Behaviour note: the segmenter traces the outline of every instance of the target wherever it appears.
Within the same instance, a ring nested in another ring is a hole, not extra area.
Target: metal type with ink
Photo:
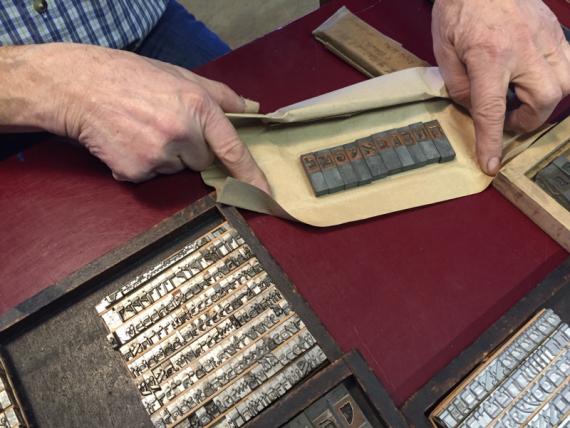
[[[314,193],[318,197],[364,185],[376,180],[405,171],[422,167],[429,164],[447,162],[455,159],[455,152],[450,142],[438,121],[434,120],[426,123],[415,123],[405,127],[382,132],[345,144],[311,153],[302,154],[300,159]]]
[[[323,427],[334,428],[371,428],[373,426],[367,418],[355,399],[342,383],[314,403],[284,426],[284,428],[319,428]]]
[[[0,428],[9,428],[28,427],[29,425],[24,415],[16,395],[16,392],[10,378],[4,362],[0,357]]]
[[[109,341],[122,357],[139,390],[143,404],[155,427],[240,427],[250,420],[328,360],[298,315],[294,312],[243,239],[233,227],[224,222],[131,281],[101,301],[96,308],[109,331]]]
[[[565,209],[570,210],[570,150],[568,150],[558,156],[550,163],[537,173],[534,180],[539,186],[562,205]],[[566,144],[570,143],[569,139]]]
[[[487,361],[472,374],[439,405],[431,415],[432,420],[439,426],[444,428],[459,427],[469,428],[486,426],[503,427],[523,426],[536,427],[547,427],[568,426],[570,422],[570,326],[561,321],[560,317],[551,310],[547,309],[540,312],[517,332],[515,336],[501,348],[493,353]]]

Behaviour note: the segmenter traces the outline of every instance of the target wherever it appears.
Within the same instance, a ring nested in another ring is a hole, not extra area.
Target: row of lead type
[[[537,184],[564,207],[570,211],[570,150],[567,150],[566,152],[556,158],[549,164],[536,174],[535,179],[534,179]]]
[[[384,177],[424,166],[433,163],[449,162],[455,158],[455,153],[448,139],[438,121],[434,120],[426,123],[417,123],[404,127],[382,132],[339,146],[301,155],[301,161],[316,196],[334,193],[370,183]]]

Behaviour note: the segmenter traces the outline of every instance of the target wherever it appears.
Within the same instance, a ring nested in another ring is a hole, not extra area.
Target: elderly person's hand
[[[3,92],[4,103],[0,102],[0,127],[10,130],[29,128],[42,129],[77,140],[109,166],[116,179],[137,182],[149,179],[158,174],[171,174],[186,168],[201,170],[210,165],[215,154],[234,177],[270,192],[266,178],[226,117],[223,112],[244,112],[246,101],[224,84],[203,78],[182,68],[149,59],[127,52],[92,46],[71,44],[50,44],[0,48],[0,76],[4,77]]]
[[[544,123],[561,99],[570,93],[570,47],[555,16],[541,0],[436,0],[433,11],[432,28],[435,55],[450,94],[453,99],[470,110],[475,124],[478,160],[481,167],[486,173],[493,175],[499,170],[502,151],[501,140],[504,126],[508,129],[520,132],[532,131]],[[509,83],[513,83],[518,100],[523,104],[506,114],[506,95]]]

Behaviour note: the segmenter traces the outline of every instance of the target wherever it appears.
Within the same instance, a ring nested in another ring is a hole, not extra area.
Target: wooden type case
[[[411,427],[432,427],[429,416],[433,409],[447,397],[462,381],[469,374],[481,364],[496,349],[514,334],[541,309],[550,308],[566,323],[570,323],[570,257],[563,263],[532,291],[523,298],[474,342],[411,397],[406,401],[401,410]]]
[[[570,119],[567,119],[551,129],[532,146],[517,156],[500,170],[493,183],[494,187],[522,211],[543,230],[568,251],[570,251],[570,212],[544,190],[533,179],[539,171],[554,160],[558,156],[570,148]]]
[[[302,384],[283,399],[273,404],[269,411],[261,414],[258,419],[253,421],[252,426],[258,427],[283,426],[301,412],[307,409],[315,402],[338,385],[344,385],[373,427],[392,428],[403,428],[408,426],[404,418],[394,404],[385,390],[375,377],[360,354],[356,350],[346,354],[326,367]]]
[[[256,239],[245,221],[235,208],[217,205],[213,196],[209,195],[162,222],[122,247],[107,254],[9,312],[0,319],[0,340],[13,371],[13,375],[29,414],[32,425],[61,427],[72,426],[153,426],[143,407],[136,387],[117,352],[106,341],[106,333],[102,321],[95,311],[95,305],[126,282],[181,248],[213,227],[226,221],[241,235],[281,293],[303,321],[331,363],[297,385],[283,397],[249,422],[247,426],[267,426],[264,421],[287,421],[293,409],[300,411],[301,407],[322,395],[335,385],[344,382],[356,393],[372,420],[377,421],[380,426],[404,426],[402,418],[384,389],[356,352],[344,357],[334,341],[311,310],[261,244]]]

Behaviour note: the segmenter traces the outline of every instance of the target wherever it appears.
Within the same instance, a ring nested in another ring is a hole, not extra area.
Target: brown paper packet
[[[314,37],[328,49],[368,77],[374,77],[404,69],[430,65],[404,48],[401,44],[383,34],[350,12],[344,5],[334,15],[313,31]]]
[[[266,175],[273,192],[273,198],[247,184],[228,177],[223,168],[215,165],[202,173],[204,181],[215,188],[220,202],[321,227],[335,225],[477,193],[485,189],[493,179],[481,172],[476,160],[473,122],[467,113],[449,101],[438,68],[416,68],[405,70],[365,81],[276,111],[267,115],[227,115],[236,123],[241,120],[246,122],[237,128],[240,138],[246,143],[254,158]],[[377,132],[434,119],[439,120],[456,153],[456,159],[448,163],[436,164],[388,177],[358,188],[316,198],[305,175],[299,158],[301,154],[350,142]],[[506,133],[503,140],[507,157],[510,147],[528,143],[533,138],[518,139]]]

